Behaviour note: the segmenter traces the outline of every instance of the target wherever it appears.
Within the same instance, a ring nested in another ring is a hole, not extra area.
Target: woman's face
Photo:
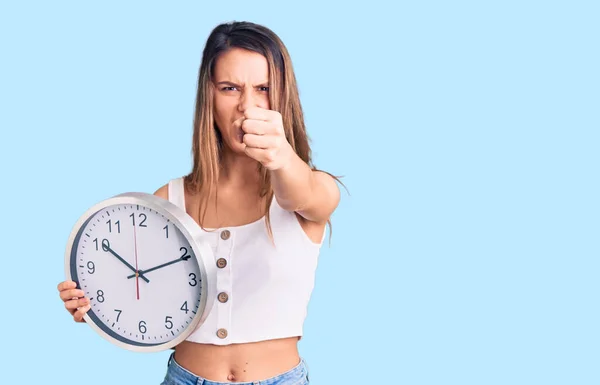
[[[239,153],[244,152],[244,145],[242,141],[243,134],[241,129],[235,128],[233,123],[242,117],[246,108],[254,106],[266,109],[270,108],[269,100],[268,65],[266,58],[260,54],[239,48],[233,48],[220,56],[215,63],[214,76],[214,114],[217,126],[222,136],[224,144],[234,151]]]

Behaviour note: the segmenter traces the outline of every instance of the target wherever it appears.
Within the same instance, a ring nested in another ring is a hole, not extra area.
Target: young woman
[[[188,176],[171,180],[154,193],[184,208],[203,229],[203,233],[215,252],[218,296],[206,321],[176,348],[170,358],[164,384],[203,384],[228,383],[271,384],[308,384],[308,369],[297,348],[313,286],[318,257],[327,224],[340,199],[336,178],[313,167],[294,73],[288,52],[278,36],[263,26],[245,22],[218,25],[209,36],[200,66],[193,136],[193,169]],[[60,298],[78,323],[90,308],[89,301],[71,280],[59,283]]]

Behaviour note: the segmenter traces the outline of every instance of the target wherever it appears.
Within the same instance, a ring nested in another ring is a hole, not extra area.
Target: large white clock
[[[187,213],[167,200],[150,194],[138,193],[125,193],[105,200],[93,206],[77,221],[68,240],[65,258],[65,270],[67,279],[74,280],[90,300],[91,308],[85,316],[86,322],[103,337],[127,350],[153,352],[171,348],[182,341],[204,322],[214,301],[215,291],[215,261],[210,246],[202,241],[200,228]]]

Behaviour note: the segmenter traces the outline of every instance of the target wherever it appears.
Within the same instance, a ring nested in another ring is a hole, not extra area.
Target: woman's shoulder
[[[167,182],[166,184],[157,189],[154,193],[154,195],[158,196],[164,199],[168,200],[168,191],[169,185]]]
[[[169,180],[169,181],[157,189],[153,194],[169,201],[169,191],[172,189],[183,189],[185,186],[185,191],[189,193],[189,181],[187,180],[187,176],[183,176],[185,177],[181,177]]]
[[[178,178],[172,179],[157,189],[154,193],[154,195],[169,201],[182,208],[186,208],[186,204],[187,200],[186,194],[187,190],[184,185],[185,177]]]

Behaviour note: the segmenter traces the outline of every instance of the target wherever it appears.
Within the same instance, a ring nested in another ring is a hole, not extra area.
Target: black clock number
[[[188,253],[188,252],[187,248],[183,247],[180,247],[180,251],[184,250],[183,251],[183,253],[181,257],[179,257],[183,260],[187,260],[191,258],[191,257]]]
[[[105,223],[107,223],[109,228],[109,232],[113,233],[112,232],[112,220],[109,220]],[[120,233],[120,221],[116,221],[115,224],[117,227],[117,232]]]
[[[101,246],[103,251],[107,252],[110,247],[110,244],[108,240],[107,239],[103,239],[101,243]],[[93,241],[96,245],[96,250],[98,250],[98,240],[96,237]]]
[[[165,327],[168,329],[172,329],[173,327],[173,322],[171,321],[172,317],[171,316],[167,316],[165,320]]]
[[[114,309],[114,311],[118,313],[116,320],[117,323],[119,320],[119,318],[122,312],[122,310]]]
[[[189,286],[193,286],[192,287],[197,285],[196,276],[194,273],[190,273],[189,276],[192,281],[188,283],[191,285]]]
[[[139,213],[139,217],[144,219],[139,223],[139,227],[146,227],[148,226],[143,223],[147,220],[146,214],[142,213]],[[129,216],[132,218],[132,223],[134,227],[135,225],[135,214],[133,213]]]
[[[104,296],[104,292],[102,290],[98,290],[97,293],[97,299],[99,303],[103,303],[105,299]]]
[[[139,324],[139,329],[140,333],[145,334],[147,331],[146,325],[145,321],[141,320]]]
[[[188,312],[188,310],[187,301],[185,301],[180,309],[180,310],[185,311],[186,315]]]
[[[166,225],[166,226],[162,228],[165,230],[166,234],[166,238],[168,238],[168,225]]]
[[[90,274],[94,274],[95,272],[95,266],[92,260],[87,262],[88,272]]]

